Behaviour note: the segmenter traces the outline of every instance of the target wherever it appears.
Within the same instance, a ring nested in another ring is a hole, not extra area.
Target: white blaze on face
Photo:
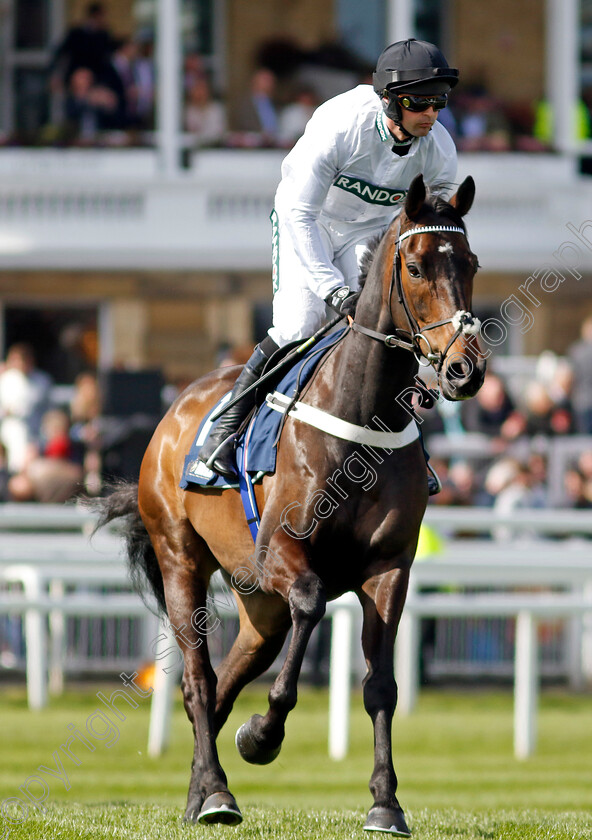
[[[453,245],[449,242],[439,246],[438,249],[439,252],[442,253],[452,254],[453,250]]]

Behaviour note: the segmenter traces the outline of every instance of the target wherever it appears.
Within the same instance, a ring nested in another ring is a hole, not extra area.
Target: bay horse
[[[245,760],[263,765],[279,754],[288,713],[296,705],[298,677],[309,637],[325,612],[327,601],[355,591],[363,610],[362,644],[367,666],[362,699],[374,726],[374,768],[369,785],[374,800],[364,828],[407,837],[410,833],[396,795],[397,781],[392,761],[391,726],[397,694],[393,668],[393,648],[427,497],[426,466],[417,431],[397,449],[374,449],[345,440],[288,415],[278,446],[276,472],[254,487],[261,518],[255,551],[238,490],[179,489],[183,465],[199,422],[233,384],[241,368],[224,368],[199,379],[175,400],[155,432],[143,459],[138,484],[124,485],[101,501],[101,525],[120,516],[128,516],[128,552],[132,571],[144,578],[167,614],[185,659],[182,686],[185,708],[194,731],[194,752],[185,818],[190,822],[237,824],[243,819],[217,755],[216,738],[242,688],[272,665],[292,627],[285,661],[269,692],[267,713],[253,716],[237,733],[237,747]],[[471,314],[472,286],[478,263],[468,244],[463,218],[473,204],[475,185],[469,176],[449,201],[428,195],[421,175],[410,186],[403,208],[375,248],[360,295],[354,322],[317,368],[299,399],[357,427],[389,429],[392,434],[409,429],[411,412],[399,395],[414,388],[419,363],[433,365],[444,397],[457,401],[475,395],[483,380],[486,364],[477,340],[478,322]],[[218,568],[233,585],[241,625],[236,639],[216,672],[211,665],[207,645],[208,625],[203,619],[210,577]],[[364,464],[372,463],[374,480],[359,484]],[[248,566],[254,585],[239,585]]]

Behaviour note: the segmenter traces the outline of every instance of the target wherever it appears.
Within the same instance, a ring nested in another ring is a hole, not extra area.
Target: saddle
[[[256,407],[244,423],[240,432],[236,449],[237,467],[236,481],[212,472],[198,458],[199,452],[216,423],[210,420],[230,397],[230,392],[225,394],[201,422],[190,450],[185,459],[180,488],[190,490],[194,487],[218,489],[236,488],[240,487],[240,477],[242,472],[251,484],[261,480],[262,475],[275,473],[277,447],[287,412],[279,412],[266,402],[269,392],[282,395],[287,406],[296,402],[300,394],[329,352],[342,340],[348,328],[342,328],[326,336],[316,344],[303,356],[298,357],[291,369],[278,371],[278,375],[264,382],[261,388],[256,390]],[[295,342],[276,351],[266,365],[265,372],[274,368],[299,342]]]

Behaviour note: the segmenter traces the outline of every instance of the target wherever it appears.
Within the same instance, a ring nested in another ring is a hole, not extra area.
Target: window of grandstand
[[[416,0],[415,20],[416,28],[416,37],[440,45],[446,55],[450,52],[448,43],[449,35],[446,22],[451,20],[451,3],[447,0]]]
[[[48,0],[7,0],[2,5],[3,49],[0,53],[0,141],[3,145],[51,146],[88,145],[144,145],[153,141],[150,133],[154,127],[155,69],[154,47],[157,0],[131,0],[125,3],[85,2],[70,4]],[[189,56],[187,75],[198,61],[200,70],[217,89],[222,75],[220,33],[220,5],[211,0],[184,0],[181,5],[182,48],[184,56]]]
[[[337,0],[335,6],[337,21],[337,28],[343,45],[354,52],[362,59],[372,64],[384,47],[385,13],[385,5],[383,0],[367,0],[363,4],[355,0]]]
[[[59,31],[50,0],[9,0],[2,4],[3,49],[0,58],[0,81],[2,92],[0,111],[0,133],[6,137],[16,133],[22,136],[30,137],[48,120],[50,107],[47,85],[47,68],[50,60],[52,44]]]

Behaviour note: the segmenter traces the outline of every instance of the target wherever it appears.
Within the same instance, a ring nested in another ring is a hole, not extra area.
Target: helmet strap
[[[414,137],[402,124],[403,118],[402,110],[396,95],[393,97],[387,93],[388,102],[384,103],[384,96],[381,96],[382,105],[387,117],[391,119],[399,128],[407,138],[413,141]]]
[[[403,133],[406,137],[412,140],[414,139],[414,135],[413,135],[403,126],[402,121],[400,121],[395,123]],[[404,141],[400,141],[398,142],[402,142]]]

